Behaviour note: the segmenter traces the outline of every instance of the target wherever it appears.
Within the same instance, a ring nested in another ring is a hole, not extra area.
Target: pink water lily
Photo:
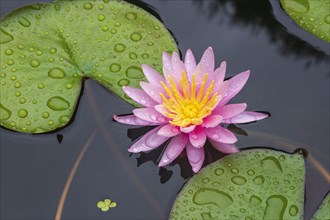
[[[237,140],[233,133],[220,124],[245,123],[260,120],[265,118],[269,115],[257,112],[245,111],[247,107],[246,103],[231,104],[227,104],[243,87],[250,75],[250,71],[246,71],[239,74],[226,81],[224,80],[226,67],[226,63],[222,62],[219,68],[215,69],[214,53],[210,46],[204,53],[198,65],[190,49],[187,50],[184,62],[180,60],[179,55],[175,52],[171,55],[165,52],[163,54],[163,71],[164,77],[153,69],[146,65],[142,65],[142,69],[148,82],[140,81],[141,89],[126,86],[122,87],[126,94],[144,107],[133,110],[133,115],[123,116],[114,116],[115,120],[122,123],[136,125],[148,125],[157,126],[146,134],[132,145],[128,151],[135,153],[147,151],[154,149],[158,147],[169,139],[171,139],[167,145],[158,166],[164,166],[170,163],[181,154],[185,148],[190,163],[194,172],[198,172],[201,168],[204,161],[204,145],[207,139],[218,150],[225,153],[234,153],[239,151],[234,144]]]

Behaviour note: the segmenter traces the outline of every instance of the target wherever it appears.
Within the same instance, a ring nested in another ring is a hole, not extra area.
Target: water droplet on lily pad
[[[61,79],[65,77],[66,75],[64,71],[65,70],[63,70],[60,68],[56,68],[58,67],[54,68],[53,68],[48,71],[48,76],[55,79]]]
[[[68,109],[70,107],[70,103],[68,101],[61,97],[57,96],[50,98],[47,103],[47,106],[51,109],[55,111],[62,111]]]
[[[28,19],[23,16],[19,18],[18,21],[22,26],[26,27],[30,27],[31,25],[31,23]]]
[[[1,28],[0,29],[0,44],[8,43],[9,42],[13,40],[14,38],[13,36]]]
[[[134,66],[132,66],[126,69],[126,76],[131,79],[140,79],[144,77],[144,75],[141,68]]]

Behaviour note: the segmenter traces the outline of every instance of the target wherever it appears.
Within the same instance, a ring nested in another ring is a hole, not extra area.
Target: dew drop
[[[99,22],[100,21],[104,21],[105,20],[105,16],[102,14],[101,13],[98,17]]]
[[[18,112],[18,116],[22,118],[24,118],[28,115],[28,111],[24,109],[20,109]]]
[[[149,58],[149,54],[147,53],[143,53],[142,56],[143,59],[145,59]]]
[[[58,51],[57,50],[56,48],[52,48],[48,51],[52,54],[54,54]]]
[[[277,219],[282,220],[287,204],[287,199],[284,197],[280,195],[273,195],[268,198],[266,202],[266,207],[265,209],[263,218],[264,220],[269,219]]]
[[[21,16],[18,20],[19,24],[20,24],[25,27],[30,27],[31,26],[31,22],[26,18],[22,16],[22,18]]]
[[[224,169],[220,168],[218,168],[214,170],[215,175],[220,176],[224,173]]]
[[[330,24],[330,15],[329,13],[326,17],[325,15],[324,21],[328,24]]]
[[[64,98],[57,96],[55,96],[51,98],[47,101],[47,106],[51,109],[55,111],[62,111],[68,109],[70,107],[70,103],[66,100]]]
[[[74,86],[72,84],[68,83],[65,85],[66,89],[70,89]]]
[[[258,175],[260,176],[256,176],[253,180],[253,183],[257,185],[262,185],[264,183],[265,179],[262,175]]]
[[[157,26],[154,26],[155,31],[156,30],[159,30],[160,28],[160,27],[156,25]]]
[[[118,43],[120,44],[116,44],[114,47],[114,50],[117,52],[121,53],[121,52],[125,51],[126,47],[124,44]]]
[[[38,88],[41,89],[43,89],[45,87],[43,83],[39,83],[41,84],[38,84]]]
[[[66,75],[64,71],[64,70],[61,69],[56,67],[57,68],[53,68],[48,71],[48,76],[55,79],[61,79],[65,77]]]
[[[232,170],[231,168],[231,173],[235,174],[239,173],[239,170],[237,168],[233,168]]]
[[[17,82],[17,83],[14,84],[15,89],[16,88],[20,88],[21,86],[21,84]]]
[[[20,98],[19,102],[22,104],[24,104],[26,101],[26,99],[24,98]]]
[[[6,55],[12,55],[14,53],[12,49],[6,49],[5,52]]]
[[[255,174],[255,171],[253,170],[248,170],[247,173],[250,177],[251,176]]]
[[[127,79],[121,79],[118,83],[118,85],[122,87],[122,86],[126,86],[130,84],[130,81]]]
[[[14,81],[18,78],[14,75],[9,78],[13,81]]]
[[[259,206],[261,204],[262,200],[262,199],[255,195],[253,195],[251,196],[249,201],[251,205],[255,206]]]
[[[203,178],[202,181],[204,183],[208,183],[209,182],[209,178]]]
[[[13,65],[14,63],[14,61],[12,60],[8,60],[7,64],[9,65]]]
[[[34,67],[38,67],[40,64],[41,63],[37,60],[32,60],[30,63],[31,66]]]
[[[289,214],[292,216],[296,216],[298,212],[298,207],[295,205],[291,205],[289,209]]]
[[[268,156],[270,157],[266,157],[262,160],[261,161],[261,165],[265,171],[269,172],[270,173],[281,173],[283,171],[282,168],[281,164],[280,164],[279,160],[272,156]]]
[[[137,59],[137,54],[133,52],[130,52],[129,54],[129,58],[133,60]]]
[[[0,120],[6,120],[10,118],[11,116],[11,112],[10,110],[6,108],[0,103]]]
[[[93,8],[93,5],[90,3],[88,2],[84,4],[83,7],[84,9],[89,10]]]
[[[315,20],[315,18],[311,17],[309,19],[310,22],[314,22]]]
[[[117,32],[117,30],[116,29],[112,29],[111,32],[112,34],[116,34]]]
[[[48,118],[49,117],[49,113],[48,112],[44,112],[42,115],[43,118]]]
[[[17,91],[16,93],[15,91],[15,96],[17,97],[21,96],[21,92]]]
[[[294,12],[299,13],[305,13],[309,11],[310,7],[308,1],[296,1],[288,0],[284,0],[283,2],[285,6]]]
[[[141,69],[141,68],[134,66],[132,66],[126,69],[126,75],[128,78],[135,79],[140,79],[144,77],[144,75]]]
[[[49,125],[53,125],[55,123],[51,120],[49,120],[47,124]]]
[[[230,206],[233,202],[233,201],[232,197],[228,194],[222,191],[216,189],[208,188],[201,188],[194,194],[193,198],[193,202],[198,205],[202,205],[211,204],[215,205],[221,208],[224,208]]]
[[[0,44],[2,44],[7,43],[13,40],[14,38],[14,37],[5,31],[1,28],[0,29]]]
[[[112,63],[114,64],[111,64],[109,68],[111,72],[114,72],[115,73],[120,71],[121,69],[121,65],[117,63]]]
[[[125,14],[125,17],[129,20],[135,20],[137,18],[137,14],[134,12],[129,12]]]
[[[231,178],[231,180],[234,184],[239,185],[244,185],[247,181],[244,177],[240,176],[235,176]]]
[[[137,32],[133,32],[130,36],[130,39],[135,42],[137,42],[141,40],[142,39],[142,35],[141,34]]]
[[[103,30],[104,32],[109,30],[108,26],[104,25],[102,28],[102,32]]]
[[[64,124],[68,123],[70,119],[68,116],[63,116],[61,117],[60,117],[59,121]]]

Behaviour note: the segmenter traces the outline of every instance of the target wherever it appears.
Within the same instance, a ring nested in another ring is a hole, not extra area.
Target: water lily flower
[[[269,115],[257,112],[245,111],[247,107],[246,103],[231,104],[227,104],[243,87],[250,75],[250,71],[243,72],[235,76],[228,80],[224,80],[226,68],[226,63],[222,62],[219,68],[214,70],[215,65],[213,49],[210,46],[204,53],[198,65],[192,52],[189,48],[186,53],[184,62],[180,60],[179,55],[175,52],[171,55],[165,52],[163,54],[163,71],[164,77],[153,69],[146,65],[142,65],[142,69],[148,82],[141,81],[140,85],[142,89],[125,86],[122,88],[128,96],[144,107],[133,110],[133,115],[121,116],[114,116],[115,120],[122,123],[134,125],[147,125],[158,126],[146,134],[132,145],[128,151],[135,153],[149,151],[158,147],[171,138],[159,162],[160,167],[170,163],[181,154],[185,148],[190,163],[194,172],[198,172],[202,166],[204,159],[204,145],[207,139],[218,150],[224,153],[234,153],[239,151],[234,144],[237,140],[234,134],[221,124],[233,124],[245,123],[260,120],[265,118]]]

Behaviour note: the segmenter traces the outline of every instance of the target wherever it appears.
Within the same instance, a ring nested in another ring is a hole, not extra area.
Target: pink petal
[[[130,152],[135,153],[148,151],[154,149],[158,147],[165,142],[168,138],[169,137],[165,137],[157,135],[157,133],[160,128],[161,127],[157,127],[147,133],[143,136],[131,146],[128,150]]]
[[[153,122],[153,123],[157,123],[161,124],[169,122],[168,121],[168,119],[162,115],[153,108],[137,108],[139,109],[134,109],[133,112],[134,115],[146,121]]]
[[[152,107],[158,103],[156,102],[152,99],[150,97],[146,92],[140,89],[135,88],[127,86],[123,86],[123,89],[126,94],[135,101],[140,104],[146,107]]]
[[[222,100],[226,94],[229,87],[229,85],[228,81],[223,81],[223,82],[216,84],[215,85],[213,91],[213,93],[217,92],[217,93],[221,98]],[[221,99],[220,102],[222,101]]]
[[[172,71],[172,67],[171,54],[170,56],[167,52],[163,52],[162,56],[163,66],[164,67],[168,68],[171,72]]]
[[[161,105],[157,105],[153,107],[156,109],[157,113],[158,112],[164,116],[166,117],[166,113],[169,113],[167,109],[164,105],[160,104]]]
[[[212,115],[205,117],[203,120],[203,122],[201,126],[207,128],[215,127],[216,126],[220,124],[222,120],[222,116],[218,115]]]
[[[141,88],[155,101],[158,103],[162,103],[163,102],[161,96],[158,94],[162,93],[165,93],[164,89],[159,85],[161,84],[156,85],[154,84],[148,83],[141,81],[140,84]]]
[[[172,124],[167,124],[160,128],[160,130],[156,133],[159,135],[166,137],[172,137],[177,135],[181,133],[180,129],[179,128],[179,127],[171,125]]]
[[[212,48],[210,47],[208,47],[204,53],[202,57],[200,62],[203,66],[206,73],[211,74],[213,74],[214,70],[214,65],[215,67],[214,60],[214,53]]]
[[[189,143],[188,143],[186,147],[186,150],[189,162],[192,167],[192,170],[196,173],[200,170],[204,161],[205,156],[204,152],[204,148],[196,148]]]
[[[210,142],[213,146],[216,149],[221,152],[228,154],[235,153],[239,152],[239,149],[234,145],[236,144],[230,144],[222,143],[210,140]]]
[[[245,110],[247,106],[246,103],[240,103],[238,104],[230,104],[222,106],[220,106],[214,109],[212,113],[215,114],[221,115],[223,119],[226,119],[231,118],[241,113]]]
[[[173,138],[167,146],[158,165],[160,167],[164,166],[170,163],[181,154],[181,153],[185,147],[188,141],[188,139],[187,135],[183,134],[179,134]]]
[[[269,116],[270,115],[262,113],[256,112],[247,111],[240,113],[241,114],[235,116],[231,118],[226,119],[221,122],[229,124],[232,123],[246,123],[260,120],[265,118]]]
[[[221,66],[214,71],[214,76],[215,82],[219,83],[224,81],[226,69],[226,62],[224,61],[219,65]]]
[[[186,133],[188,133],[194,130],[196,126],[194,125],[192,125],[188,127],[180,127],[181,132]]]
[[[212,140],[223,143],[229,143],[231,144],[236,142],[237,140],[236,136],[230,131],[227,129],[220,126],[216,126],[218,127],[211,128],[207,128],[204,130],[208,138],[209,138]]]
[[[139,118],[134,115],[120,116],[114,115],[113,117],[116,121],[124,124],[137,125],[157,125],[160,123],[154,123],[147,121],[143,120]]]
[[[244,86],[248,79],[250,74],[250,71],[248,70],[237,75],[228,80],[229,84],[229,86],[227,92],[219,104],[220,105],[224,105],[237,94],[239,93]]]
[[[185,56],[185,60],[184,64],[186,68],[187,72],[187,77],[189,80],[190,83],[191,81],[192,74],[193,74],[196,67],[196,61],[192,52],[190,49],[188,49]]]
[[[202,128],[198,126],[194,130],[189,133],[189,140],[192,145],[197,148],[199,148],[203,147],[206,141],[206,135]]]
[[[161,80],[162,81],[165,81],[163,77],[158,72],[147,65],[146,64],[142,64],[142,69],[145,76],[150,83],[156,85],[160,85]]]
[[[203,64],[199,63],[196,68],[194,74],[195,74],[195,78],[196,86],[197,91],[199,91],[200,88],[205,76],[206,72],[205,72]]]
[[[180,59],[179,55],[175,52],[173,52],[172,57],[172,65],[174,76],[172,76],[173,80],[178,87],[180,87],[180,79],[182,75],[182,71],[184,71],[184,73],[187,73],[185,66],[181,60]]]
[[[217,92],[223,96],[226,93],[220,93],[218,92],[221,88],[223,85],[226,72],[226,62],[222,62],[220,65],[220,67],[215,70],[213,75],[214,81],[214,86],[213,91],[216,92]],[[227,91],[228,90],[224,91],[227,92]]]

